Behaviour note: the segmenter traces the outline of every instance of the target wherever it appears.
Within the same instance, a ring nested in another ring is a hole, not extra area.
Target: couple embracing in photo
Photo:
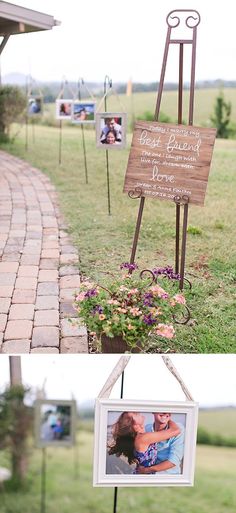
[[[133,470],[133,474],[153,474],[157,473],[178,474],[182,474],[182,465],[184,450],[184,425],[172,421],[170,413],[160,412],[153,413],[153,422],[145,425],[145,417],[142,413],[136,412],[123,412],[112,426],[112,440],[108,445],[108,454],[118,456],[126,459],[130,465],[134,465]]]

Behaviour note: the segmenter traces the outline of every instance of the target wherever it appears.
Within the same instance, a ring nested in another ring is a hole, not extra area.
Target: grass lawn
[[[204,126],[212,126],[210,119],[213,113],[216,99],[219,94],[219,89],[195,89],[195,96],[194,124]],[[143,115],[146,111],[153,113],[155,109],[157,93],[153,92],[134,93],[130,98],[125,95],[119,95],[122,106],[128,114],[128,122],[130,123],[132,119]],[[170,117],[173,122],[177,122],[177,91],[164,91],[162,96],[161,111]],[[232,121],[236,119],[236,88],[226,88],[223,90],[225,102],[231,102],[232,108],[231,117]],[[113,112],[120,112],[121,106],[115,95],[108,96],[107,106],[107,110]],[[49,122],[55,124],[55,104],[45,104],[44,109],[44,118],[51,121]],[[188,119],[188,114],[189,91],[184,91],[183,100],[183,118],[187,123]],[[100,112],[105,106],[101,105]]]
[[[118,492],[118,498],[117,513],[142,513],[146,512],[155,513],[186,513],[234,513],[236,506],[236,490],[235,486],[236,472],[236,450],[231,449],[203,446],[198,446],[197,457],[195,486],[190,488],[121,488]],[[46,509],[47,513],[70,513],[74,512],[93,513],[112,513],[114,489],[92,487],[92,469],[93,435],[84,431],[79,434],[78,459],[78,476],[75,472],[74,449],[47,449],[47,500]],[[40,476],[41,450],[32,450],[29,473],[28,485],[23,491],[15,492],[8,492],[3,488],[0,492],[0,513],[38,513],[40,509]]]
[[[199,426],[206,429],[210,433],[216,434],[220,434],[226,438],[235,438],[236,414],[236,408],[225,408],[223,409],[200,410],[199,415]]]
[[[61,207],[80,255],[80,271],[98,281],[104,278],[104,273],[116,271],[121,262],[129,260],[138,209],[139,200],[131,200],[122,191],[129,150],[109,152],[112,216],[107,215],[107,201],[105,151],[95,148],[95,133],[91,129],[85,131],[89,184],[85,184],[81,131],[80,127],[63,128],[62,165],[58,166],[58,150],[59,132],[57,128],[35,126],[35,142],[33,142],[31,127],[29,127],[29,150],[25,152],[25,134],[23,126],[12,145],[2,145],[2,148],[30,162],[48,175],[57,188]],[[236,146],[234,140],[217,140],[215,148],[204,209],[193,205],[190,209],[187,248],[186,269],[190,274],[193,285],[192,292],[186,291],[187,300],[192,314],[191,325],[176,328],[177,334],[174,341],[160,341],[155,351],[162,352],[168,350],[172,352],[236,353],[236,320],[235,316],[236,294],[235,204],[236,186],[235,162],[236,156]],[[140,269],[174,263],[175,215],[174,205],[168,202],[149,199],[146,202],[136,260]],[[127,140],[131,143],[131,134]]]

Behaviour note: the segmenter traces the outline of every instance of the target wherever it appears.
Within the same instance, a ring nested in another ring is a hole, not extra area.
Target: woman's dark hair
[[[134,444],[135,438],[137,434],[133,428],[134,424],[134,420],[132,416],[129,412],[123,412],[113,427],[113,441],[111,445],[109,445],[108,454],[111,455],[116,454],[119,458],[122,454],[127,457],[129,464],[135,463],[136,459],[134,456]]]

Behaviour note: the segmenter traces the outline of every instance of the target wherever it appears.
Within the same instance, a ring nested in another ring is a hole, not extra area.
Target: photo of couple
[[[71,407],[68,406],[42,405],[41,410],[41,440],[45,441],[64,440],[70,440]]]
[[[182,474],[184,453],[185,435],[186,415],[178,413],[158,412],[148,413],[124,411],[125,412],[108,412],[107,443],[106,474]]]
[[[107,149],[109,146],[109,149],[117,149],[125,147],[126,133],[126,115],[122,113],[99,113],[96,117],[97,121],[96,128],[96,135],[97,147],[100,148]]]
[[[48,400],[37,400],[35,404],[35,431],[36,445],[39,447],[44,447],[49,445],[70,446],[74,444],[75,434],[75,422],[76,424],[75,416],[75,405],[73,401]]]

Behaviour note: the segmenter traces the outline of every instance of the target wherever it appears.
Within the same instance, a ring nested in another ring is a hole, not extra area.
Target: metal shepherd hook
[[[109,163],[108,150],[106,150],[106,159],[107,179],[107,187],[108,207],[108,214],[111,215],[111,210],[110,191],[110,186],[109,167]],[[106,75],[104,81],[104,108],[106,113],[107,111],[107,93],[110,88],[112,88],[112,80],[108,77],[110,76]]]

